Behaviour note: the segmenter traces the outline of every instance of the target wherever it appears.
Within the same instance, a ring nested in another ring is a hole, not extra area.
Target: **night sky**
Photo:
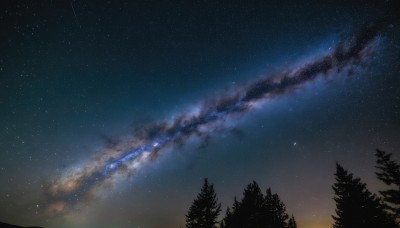
[[[280,196],[290,214],[294,214],[299,228],[318,228],[331,227],[335,207],[332,188],[336,161],[367,183],[369,189],[375,192],[383,188],[374,175],[374,153],[376,148],[394,154],[395,159],[400,159],[400,31],[393,1],[364,1],[360,4],[343,1],[271,1],[174,1],[94,1],[64,0],[22,1],[5,0],[0,5],[0,221],[22,225],[37,225],[49,227],[184,227],[186,213],[206,177],[213,183],[223,209],[221,216],[236,196],[240,199],[245,186],[255,179],[264,191],[269,187]]]

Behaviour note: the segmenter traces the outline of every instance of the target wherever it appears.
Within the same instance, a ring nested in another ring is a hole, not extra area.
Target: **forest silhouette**
[[[376,162],[376,177],[386,185],[387,189],[379,191],[379,194],[372,193],[362,181],[351,173],[338,163],[336,163],[335,182],[332,186],[334,193],[333,199],[336,204],[335,215],[331,215],[334,221],[333,228],[400,228],[400,164],[392,158],[392,154],[377,149],[375,154]],[[192,203],[186,215],[186,228],[193,228],[293,228],[297,228],[297,224],[293,215],[289,216],[286,210],[286,206],[280,199],[277,193],[273,193],[269,187],[264,194],[261,190],[257,182],[254,181],[245,187],[242,198],[239,202],[235,196],[232,207],[227,207],[224,217],[220,219],[221,206],[215,193],[213,184],[210,184],[206,178],[200,192]]]
[[[375,155],[376,160],[375,173],[376,177],[386,185],[386,189],[383,189],[377,193],[372,193],[362,181],[338,163],[336,163],[335,181],[332,186],[334,194],[333,199],[336,204],[335,213],[332,217],[334,221],[332,228],[400,228],[400,164],[393,159],[393,154],[377,149]],[[213,185],[206,178],[197,196],[193,201],[186,214],[186,222],[185,227],[190,228],[297,228],[295,217],[287,212],[285,204],[281,201],[278,194],[272,192],[271,188],[267,188],[265,192],[262,191],[256,181],[248,184],[243,191],[243,195],[239,201],[235,196],[234,201],[232,206],[228,206],[223,217],[221,214],[222,210]],[[21,227],[0,222],[0,227]]]

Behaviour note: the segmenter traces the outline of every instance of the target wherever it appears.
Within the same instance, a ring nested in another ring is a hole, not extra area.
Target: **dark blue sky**
[[[389,12],[391,2],[355,4],[347,1],[319,3],[312,1],[297,3],[287,1],[235,3],[222,1],[172,2],[157,3],[130,1],[1,1],[0,10],[0,155],[0,221],[49,227],[93,226],[138,227],[178,227],[184,225],[184,215],[200,188],[203,178],[208,177],[215,187],[224,209],[232,203],[235,195],[239,197],[245,185],[255,179],[263,189],[270,187],[278,193],[298,222],[299,227],[330,227],[334,206],[332,189],[334,168],[337,161],[368,183],[371,190],[379,190],[379,185],[374,176],[374,150],[378,148],[393,153],[399,159],[400,133],[400,89],[399,67],[400,46],[398,18],[390,18],[389,25],[374,42],[375,50],[349,77],[345,72],[326,79],[322,77],[289,94],[269,100],[251,112],[229,119],[226,129],[213,132],[204,149],[201,138],[192,137],[181,144],[166,148],[154,162],[146,163],[133,176],[121,178],[113,187],[103,190],[97,200],[85,202],[67,214],[53,217],[45,214],[46,200],[44,192],[47,184],[90,162],[93,156],[104,151],[110,141],[134,139],[137,129],[174,118],[203,102],[207,102],[276,72],[292,69],[324,54],[366,23],[373,23]]]

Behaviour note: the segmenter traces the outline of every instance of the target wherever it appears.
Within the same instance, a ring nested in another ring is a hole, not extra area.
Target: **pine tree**
[[[235,197],[232,210],[232,212],[229,207],[224,218],[224,227],[228,228],[255,227],[261,227],[260,223],[262,222],[264,202],[264,197],[257,183],[254,181],[246,187],[243,193],[243,199],[239,203]]]
[[[234,202],[232,208],[232,210],[228,207],[224,218],[221,223],[221,228],[229,228],[240,227],[242,216],[239,212],[240,210],[240,204],[237,200],[235,196],[234,198]]]
[[[286,228],[286,221],[289,217],[287,213],[286,212],[286,208],[284,204],[280,201],[279,197],[276,193],[272,195],[270,187],[266,190],[265,202],[267,217],[267,227],[276,228]]]
[[[387,185],[391,187],[390,189],[379,192],[383,196],[383,200],[385,201],[388,208],[391,212],[397,219],[399,222],[400,218],[400,165],[392,159],[392,153],[387,153],[378,149],[376,151],[376,160],[378,172],[376,172],[378,179],[382,181]]]
[[[335,176],[336,182],[332,187],[334,191],[335,195],[334,199],[336,203],[336,216],[332,216],[335,222],[333,226],[335,228],[354,228],[358,227],[389,228],[396,227],[392,217],[385,212],[384,207],[377,196],[373,194],[366,188],[366,184],[361,182],[360,178],[352,178],[354,176],[337,163]]]
[[[248,185],[244,191],[243,196],[238,212],[241,221],[242,227],[261,227],[263,223],[264,207],[264,197],[258,184],[254,181]]]
[[[289,220],[288,223],[287,227],[290,228],[297,228],[297,225],[293,215],[292,215]]]
[[[267,228],[287,228],[288,226],[286,221],[289,217],[286,212],[285,205],[280,200],[278,194],[272,194],[270,189],[267,189],[265,197],[262,193],[258,184],[254,181],[244,189],[242,201],[238,202],[235,197],[234,202],[231,210],[228,206],[225,217],[221,224],[221,228],[256,228],[260,227]]]
[[[200,192],[197,197],[193,202],[189,209],[189,210],[186,216],[186,228],[215,228],[217,223],[217,219],[221,210],[221,206],[218,202],[218,200],[212,184],[209,184],[206,178]]]

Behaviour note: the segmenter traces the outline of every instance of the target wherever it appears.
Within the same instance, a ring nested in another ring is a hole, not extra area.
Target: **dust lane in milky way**
[[[66,212],[81,202],[95,198],[99,190],[110,185],[120,176],[132,175],[143,163],[156,159],[162,150],[177,143],[183,143],[188,138],[195,135],[201,137],[208,136],[213,130],[224,125],[224,121],[236,115],[248,112],[261,102],[288,94],[306,84],[321,76],[332,76],[344,73],[350,73],[373,54],[377,38],[385,25],[381,23],[377,23],[365,27],[331,49],[323,57],[316,57],[302,65],[269,75],[244,87],[236,88],[236,92],[216,98],[211,102],[206,102],[198,108],[196,112],[182,114],[172,121],[159,124],[147,128],[123,145],[117,144],[96,157],[90,163],[76,171],[54,181],[47,186],[46,197],[48,207],[46,212],[52,215]]]

